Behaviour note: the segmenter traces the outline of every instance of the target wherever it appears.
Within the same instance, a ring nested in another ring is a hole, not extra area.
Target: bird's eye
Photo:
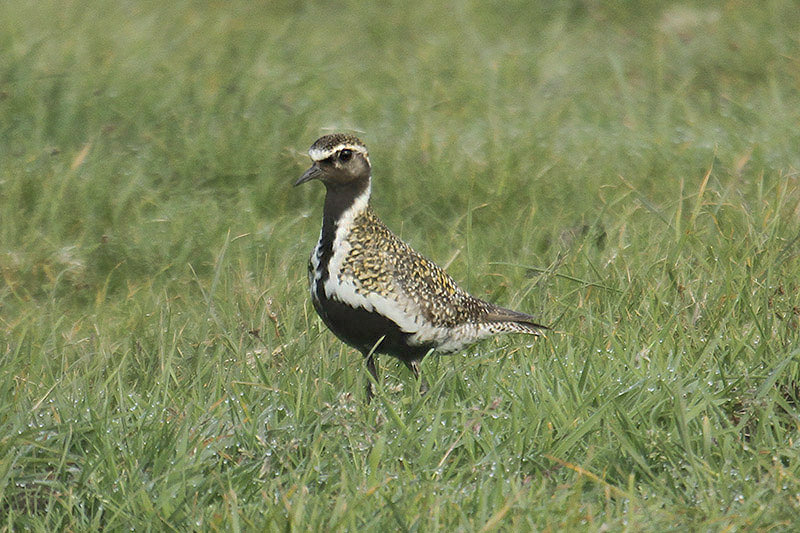
[[[350,160],[352,156],[352,150],[348,149],[344,149],[339,152],[339,160],[343,162],[346,162]]]

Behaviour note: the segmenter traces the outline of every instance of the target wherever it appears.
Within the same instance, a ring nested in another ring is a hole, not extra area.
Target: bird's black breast
[[[411,361],[420,360],[433,346],[428,344],[418,345],[409,344],[410,334],[403,332],[394,321],[374,311],[369,311],[361,307],[354,307],[330,298],[324,294],[324,290],[314,292],[312,299],[313,305],[325,324],[340,340],[364,353],[370,352],[374,348],[375,353],[384,353],[395,357],[403,361]]]

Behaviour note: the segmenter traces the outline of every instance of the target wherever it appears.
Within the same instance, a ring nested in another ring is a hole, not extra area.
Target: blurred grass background
[[[483,2],[455,0],[441,3],[277,2],[5,2],[0,5],[0,521],[1,530],[378,530],[790,530],[800,518],[798,369],[800,312],[800,4],[792,1],[632,2]],[[342,129],[356,132],[368,145],[374,167],[374,206],[390,227],[479,296],[533,313],[556,330],[539,343],[513,338],[483,343],[468,353],[424,362],[433,390],[420,399],[406,371],[384,356],[384,391],[370,407],[363,404],[363,361],[325,330],[308,303],[304,268],[320,227],[322,187],[290,187],[309,162],[304,151],[319,135]]]

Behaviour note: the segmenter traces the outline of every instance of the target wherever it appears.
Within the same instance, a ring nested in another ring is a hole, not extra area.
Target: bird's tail
[[[486,318],[489,323],[506,324],[508,327],[508,331],[512,331],[537,335],[540,335],[542,331],[550,329],[549,327],[536,323],[533,316],[520,312],[500,307],[495,307],[488,312]]]

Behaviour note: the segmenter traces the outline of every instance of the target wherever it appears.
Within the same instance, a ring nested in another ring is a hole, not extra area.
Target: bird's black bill
[[[316,163],[307,170],[304,173],[294,184],[294,187],[309,181],[313,179],[318,178],[322,171],[320,167]]]

